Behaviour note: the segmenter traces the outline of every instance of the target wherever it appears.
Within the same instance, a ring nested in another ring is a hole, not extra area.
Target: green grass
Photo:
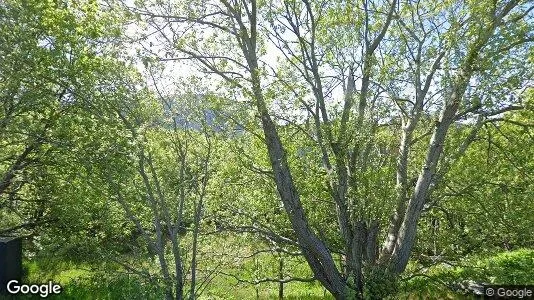
[[[490,256],[468,258],[462,261],[453,263],[454,266],[443,264],[437,265],[430,268],[421,276],[416,276],[404,282],[402,295],[410,299],[417,299],[418,296],[422,296],[426,299],[465,299],[471,296],[452,291],[450,287],[457,283],[468,281],[473,281],[480,284],[525,285],[534,284],[534,250],[528,249],[521,249],[515,251],[498,253]],[[416,298],[407,297],[412,296]]]
[[[91,276],[92,272],[88,266],[78,265],[65,262],[53,262],[39,263],[35,261],[24,264],[25,273],[27,274],[26,279],[27,282],[41,282],[51,280],[62,285],[68,285],[71,281]]]
[[[209,288],[205,291],[200,299],[227,299],[231,300],[244,299],[254,299],[258,296],[259,299],[278,299],[278,284],[274,283],[263,283],[256,286],[249,284],[237,284],[235,280],[231,280],[224,278],[218,278],[213,281]],[[318,283],[310,283],[292,282],[290,283],[284,284],[284,299],[291,299],[295,300],[300,299],[335,299]]]
[[[160,299],[164,299],[163,288],[147,284],[133,276],[119,273],[111,274],[100,274],[90,271],[88,266],[82,266],[65,262],[37,262],[33,261],[24,265],[27,274],[25,282],[38,283],[43,283],[50,280],[63,286],[63,292],[59,295],[52,295],[48,299]],[[215,278],[203,293],[200,299],[256,299],[256,287],[259,299],[278,299],[278,285],[274,283],[263,283],[256,286],[249,284],[237,284],[236,279],[220,276]],[[309,283],[291,282],[284,285],[284,299],[333,299],[319,283]],[[39,299],[41,298],[28,296],[15,299]]]
[[[454,283],[470,280],[480,283],[503,284],[534,284],[534,250],[522,249],[516,251],[499,253],[492,256],[475,257],[458,262],[453,267],[443,264],[434,266],[425,271],[424,276],[415,276],[402,282],[399,294],[395,295],[391,299],[470,299],[471,296],[452,291],[449,287]],[[61,284],[64,288],[63,293],[58,296],[48,297],[53,299],[164,299],[161,287],[156,284],[147,284],[136,278],[123,273],[105,274],[91,272],[88,267],[63,262],[59,263],[42,263],[33,262],[24,264],[27,274],[26,282],[46,282],[50,280]],[[220,275],[213,280],[199,299],[257,299],[278,299],[278,285],[274,283],[263,283],[256,286],[250,284],[238,283],[235,279]],[[284,299],[334,299],[319,283],[308,283],[292,282],[284,285]],[[20,297],[16,299],[41,299],[37,297]]]

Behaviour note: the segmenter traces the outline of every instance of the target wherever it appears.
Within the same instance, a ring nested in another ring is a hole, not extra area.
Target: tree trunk
[[[192,257],[191,264],[191,281],[190,288],[191,286],[190,296],[190,300],[195,300],[196,278],[197,253],[198,251],[198,237],[200,229],[200,222],[202,217],[203,203],[203,197],[201,197],[195,209],[193,239]]]
[[[177,230],[178,232],[178,228],[174,228],[172,233],[171,240],[173,256],[174,256],[175,268],[176,279],[175,286],[175,300],[182,300],[184,291],[183,290],[184,285],[183,280],[183,269],[182,265],[183,265],[181,256],[181,252],[179,248],[179,240]]]
[[[284,263],[283,258],[281,255],[279,258],[279,280],[279,289],[278,296],[279,300],[283,300],[284,296],[284,285],[283,280],[284,276],[283,271]]]
[[[379,225],[377,220],[372,220],[367,231],[365,254],[364,260],[370,264],[375,264],[378,257],[378,241]]]
[[[393,253],[394,258],[393,265],[393,269],[396,274],[403,272],[408,262],[412,247],[415,241],[417,224],[426,198],[428,189],[433,179],[440,156],[442,152],[447,132],[452,122],[458,107],[460,94],[452,99],[452,103],[445,108],[437,124],[428,149],[426,159],[417,181],[414,193],[408,204],[398,236],[396,246]]]
[[[299,194],[294,183],[287,159],[285,150],[282,144],[274,123],[271,118],[264,100],[260,82],[259,71],[257,64],[257,59],[254,52],[249,53],[245,52],[248,61],[251,68],[251,74],[254,98],[258,112],[261,117],[262,126],[271,166],[273,170],[276,186],[285,210],[289,218],[293,230],[296,234],[299,246],[312,271],[317,279],[334,295],[343,295],[346,288],[346,283],[343,277],[339,272],[335,264],[334,260],[326,246],[316,235],[310,228],[307,218],[301,203]]]
[[[364,245],[366,240],[367,232],[366,234],[367,229],[364,221],[357,221],[354,228],[354,234],[352,246],[352,250],[351,261],[348,265],[350,266],[350,275],[353,279],[355,286],[349,287],[355,290],[357,299],[363,298],[363,275],[362,271],[363,267],[363,261]]]

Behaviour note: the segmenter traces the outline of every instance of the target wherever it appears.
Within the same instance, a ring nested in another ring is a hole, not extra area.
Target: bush
[[[388,271],[382,268],[372,267],[372,266],[364,269],[365,282],[364,289],[364,299],[370,299],[368,300],[379,299],[383,299],[389,296],[397,294],[398,288],[398,281],[396,277]]]
[[[488,257],[477,257],[449,264],[441,264],[429,268],[422,274],[408,274],[404,280],[401,289],[401,293],[406,294],[427,296],[432,294],[432,298],[444,298],[453,295],[459,296],[462,292],[458,287],[467,282],[472,282],[480,284],[508,284],[523,285],[534,284],[534,250],[526,249],[521,249],[516,251],[499,253]]]

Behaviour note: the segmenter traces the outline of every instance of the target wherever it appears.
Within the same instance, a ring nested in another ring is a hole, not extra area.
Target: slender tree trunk
[[[39,142],[34,142],[26,147],[24,151],[18,156],[16,160],[13,164],[7,171],[0,182],[0,195],[2,195],[8,188],[10,186],[18,171],[20,171],[27,166],[31,162],[28,160],[28,156],[42,144]]]
[[[424,165],[417,181],[414,194],[408,204],[399,233],[397,240],[396,247],[393,254],[395,258],[393,269],[394,273],[399,273],[403,272],[408,262],[412,247],[415,240],[417,224],[424,204],[427,196],[427,192],[435,173],[439,157],[442,152],[447,132],[457,110],[459,103],[459,99],[453,98],[451,105],[444,109],[430,142],[430,146],[428,150]]]
[[[190,300],[194,300],[196,297],[196,269],[197,265],[198,243],[198,238],[200,230],[202,217],[203,217],[204,202],[204,198],[206,195],[206,189],[208,182],[209,174],[209,158],[211,154],[211,144],[208,137],[206,135],[206,139],[208,142],[207,151],[207,156],[203,164],[203,168],[204,176],[201,181],[201,190],[199,194],[199,198],[196,204],[195,209],[192,252],[191,271]]]
[[[282,280],[284,279],[284,272],[283,274],[284,262],[283,258],[280,254],[279,259],[279,271],[279,285],[278,296],[279,300],[283,300],[284,296],[284,284]]]
[[[200,223],[202,216],[203,205],[203,201],[202,196],[197,205],[195,213],[194,225],[193,234],[192,257],[191,264],[191,281],[190,288],[191,286],[190,296],[190,300],[195,300],[196,278],[197,254],[198,250],[198,237],[200,229]]]
[[[176,281],[175,284],[175,300],[182,300],[184,292],[183,288],[184,286],[183,277],[184,279],[183,272],[183,265],[181,256],[181,252],[179,248],[179,240],[177,232],[179,230],[176,228],[174,228],[172,234],[171,238],[173,257],[174,255]]]

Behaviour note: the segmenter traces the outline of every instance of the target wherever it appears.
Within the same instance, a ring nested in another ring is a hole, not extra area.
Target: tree
[[[526,200],[532,197],[532,188],[529,187],[532,173],[532,164],[529,159],[528,149],[532,148],[532,112],[531,103],[532,87],[524,91],[525,109],[517,113],[507,113],[484,124],[479,134],[465,154],[450,170],[445,181],[435,192],[436,204],[432,210],[426,210],[421,236],[417,249],[418,255],[427,257],[422,261],[429,264],[429,256],[434,261],[455,259],[473,254],[498,250],[513,250],[531,247],[533,241],[527,234],[533,220],[527,212],[531,210],[532,202]],[[469,129],[462,126],[453,130],[454,136],[448,141],[452,144],[465,137]]]
[[[99,87],[113,85],[104,79],[111,74],[113,69],[121,64],[109,58],[116,54],[113,41],[120,31],[120,26],[108,11],[98,9],[93,1],[84,1],[62,5],[56,2],[28,1],[3,1],[0,5],[0,90],[0,211],[3,216],[1,234],[11,234],[29,229],[30,234],[37,226],[56,221],[55,216],[50,215],[46,203],[51,202],[49,193],[37,191],[47,179],[44,172],[54,160],[58,150],[69,143],[63,139],[69,121],[83,119],[84,108],[97,110],[103,106],[95,96],[102,96],[105,92],[99,93]],[[30,201],[31,194],[36,201]]]
[[[211,170],[212,149],[213,139],[211,129],[205,124],[205,119],[193,113],[189,115],[185,112],[186,102],[168,98],[163,104],[170,111],[171,129],[157,129],[153,132],[142,123],[133,123],[124,116],[120,116],[129,132],[131,141],[137,146],[133,154],[137,172],[141,176],[135,179],[142,186],[141,190],[134,189],[133,199],[126,198],[121,190],[121,185],[126,181],[111,179],[107,180],[111,185],[118,202],[124,210],[128,219],[133,223],[147,245],[157,256],[164,284],[166,299],[184,299],[185,294],[186,278],[190,279],[189,299],[195,299],[200,293],[197,284],[197,265],[200,229]],[[191,261],[189,266],[191,274],[189,278],[185,267],[187,256],[183,248],[184,239],[182,237],[187,231],[191,231]],[[173,271],[167,261],[167,238],[170,242],[174,266]],[[155,232],[149,231],[143,223],[142,215],[149,215]],[[144,209],[144,213],[134,211],[136,197]],[[198,121],[201,125],[201,133],[190,125]],[[182,106],[182,111],[177,113],[175,106]]]
[[[521,108],[522,98],[511,96],[532,77],[527,53],[532,41],[532,8],[527,1],[496,1],[485,3],[451,1],[439,4],[429,1],[408,2],[365,1],[361,3],[308,1],[261,2],[230,1],[222,0],[181,3],[165,6],[147,2],[131,9],[142,17],[156,30],[164,55],[154,54],[161,60],[195,60],[204,72],[217,75],[228,83],[231,90],[237,90],[258,116],[276,187],[300,249],[317,279],[338,299],[380,297],[380,286],[392,286],[395,280],[405,269],[414,245],[419,219],[424,208],[434,205],[432,194],[456,160],[463,155],[484,123],[500,113]],[[305,112],[313,125],[306,129],[320,151],[330,196],[335,204],[345,263],[341,269],[336,265],[330,247],[311,229],[276,119],[278,101],[287,104],[288,98],[294,113]],[[395,182],[383,203],[394,206],[387,226],[381,215],[368,210],[367,195],[370,191],[363,186],[361,176],[381,154],[396,158]],[[387,127],[399,137],[398,151],[391,149],[382,154],[376,148],[376,137],[382,127]],[[446,148],[450,127],[459,122],[468,123],[471,131],[456,150]],[[263,62],[266,53],[271,52],[273,43],[284,60],[278,67]],[[336,86],[343,86],[343,98],[337,102],[333,97]],[[378,237],[385,237],[381,249],[377,251]],[[291,94],[276,93],[284,87]],[[384,283],[372,282],[379,279]]]
[[[5,1],[0,4],[0,100],[0,234],[17,234],[33,238],[25,249],[68,261],[98,263],[113,262],[106,272],[113,273],[117,265],[134,272],[155,285],[161,280],[167,298],[183,299],[189,291],[189,299],[195,299],[205,287],[206,280],[196,268],[199,259],[200,233],[210,174],[214,129],[206,126],[202,108],[191,105],[189,111],[181,110],[187,102],[195,103],[196,98],[180,97],[166,98],[157,90],[150,92],[140,74],[133,66],[134,60],[122,49],[123,25],[128,20],[114,8],[89,0],[76,2],[52,1]],[[158,257],[159,270],[143,270],[149,257]],[[186,125],[197,122],[192,129]]]

